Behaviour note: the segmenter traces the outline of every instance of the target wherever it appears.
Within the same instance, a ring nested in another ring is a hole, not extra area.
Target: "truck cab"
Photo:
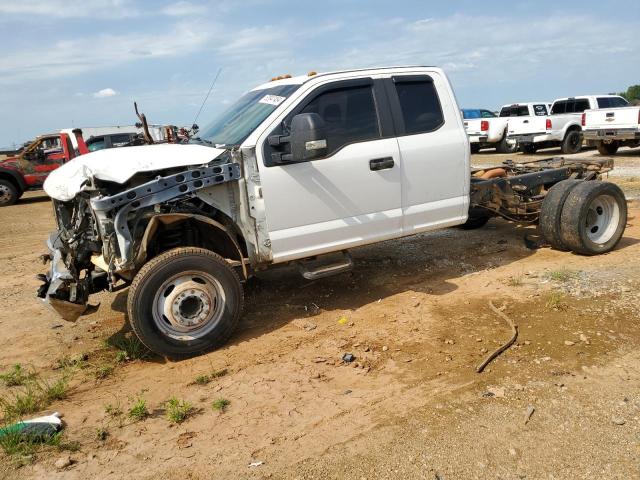
[[[25,191],[38,189],[42,188],[45,180],[51,172],[80,154],[74,147],[69,135],[65,133],[56,133],[39,136],[27,145],[18,155],[4,159],[0,163],[0,207],[11,205],[19,199]],[[86,153],[86,148],[82,142],[81,152]]]

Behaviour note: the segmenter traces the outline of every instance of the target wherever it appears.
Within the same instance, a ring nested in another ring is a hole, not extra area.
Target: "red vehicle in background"
[[[0,207],[12,205],[28,190],[41,189],[49,173],[65,163],[80,155],[88,153],[87,147],[83,139],[81,130],[77,129],[72,132],[76,137],[78,148],[74,147],[68,134],[64,133],[49,134],[38,136],[34,141],[27,145],[21,153],[16,156],[0,161]]]

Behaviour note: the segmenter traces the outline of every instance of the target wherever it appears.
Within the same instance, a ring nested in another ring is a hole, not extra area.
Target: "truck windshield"
[[[241,144],[283,101],[299,88],[299,85],[283,85],[275,87],[250,91],[237,100],[232,106],[211,123],[201,130],[199,138],[214,144],[228,146]]]

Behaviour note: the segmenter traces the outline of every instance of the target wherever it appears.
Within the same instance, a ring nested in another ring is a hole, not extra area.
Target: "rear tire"
[[[569,194],[564,204],[561,217],[560,232],[562,242],[573,252],[584,255],[594,255],[609,252],[618,244],[625,230],[627,221],[627,209],[626,200],[622,191],[618,186],[610,182],[594,181],[585,181],[575,187]]]
[[[14,184],[7,180],[0,179],[0,207],[9,206],[14,204],[20,198],[20,194]]]
[[[567,132],[563,141],[561,145],[561,152],[564,154],[574,154],[580,152],[582,148],[582,144],[583,140],[582,132],[578,130],[572,130]]]
[[[560,234],[561,217],[564,204],[570,192],[582,181],[578,180],[567,179],[559,182],[550,188],[543,201],[540,214],[539,223],[540,232],[545,240],[553,249],[566,251],[568,249],[562,240]]]
[[[524,144],[519,147],[522,152],[526,154],[535,154],[537,150],[536,146],[533,144]]]
[[[619,148],[619,143],[616,141],[610,143],[598,142],[597,145],[597,149],[600,155],[606,156],[611,155],[615,155]]]
[[[221,256],[203,248],[187,247],[170,250],[153,259],[143,266],[133,280],[128,295],[127,308],[131,327],[144,345],[157,354],[171,358],[185,358],[214,349],[224,344],[232,334],[239,321],[243,305],[243,289],[237,274]]]
[[[495,150],[499,153],[506,154],[515,153],[518,148],[517,142],[511,143],[508,142],[507,135],[505,131],[503,137],[497,146]]]

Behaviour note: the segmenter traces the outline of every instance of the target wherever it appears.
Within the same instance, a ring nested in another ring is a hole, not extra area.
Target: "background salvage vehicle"
[[[279,264],[295,261],[305,279],[315,279],[351,270],[350,248],[451,226],[482,227],[493,215],[539,225],[551,246],[590,255],[611,251],[622,237],[626,223],[626,201],[618,186],[599,180],[614,166],[612,160],[576,160],[552,159],[523,164],[510,162],[484,170],[470,169],[469,143],[450,83],[442,70],[427,66],[346,71],[278,79],[250,90],[188,144],[149,145],[93,152],[64,166],[49,177],[44,188],[53,199],[58,229],[49,238],[51,267],[38,293],[65,318],[73,321],[84,311],[89,295],[104,289],[115,290],[129,286],[127,310],[132,328],[146,346],[157,353],[176,358],[197,354],[224,344],[237,326],[243,307],[243,282],[254,272]]]
[[[88,152],[87,148],[82,139],[82,133],[79,129],[74,132],[79,149],[75,149],[69,135],[65,133],[60,133],[40,136],[30,143],[15,157],[10,157],[0,161],[0,207],[14,204],[27,190],[34,190],[41,189],[48,175],[63,164],[78,156]]]
[[[619,147],[624,146],[633,148],[640,147],[640,106],[628,107],[613,107],[585,111],[582,116],[582,123],[585,139],[594,142],[600,154],[605,155],[613,155],[618,152]]]
[[[502,107],[498,115],[488,110],[482,109],[463,109],[464,126],[468,134],[472,153],[477,153],[483,148],[496,148],[497,153],[514,153],[517,149],[517,142],[508,139],[508,121],[509,117],[549,115],[550,105],[543,102],[531,102],[527,103],[506,105]]]
[[[601,95],[599,96],[581,96],[558,99],[554,101],[549,116],[533,116],[510,119],[508,127],[508,138],[518,143],[522,151],[526,153],[534,153],[539,149],[555,147],[560,147],[563,154],[574,154],[581,151],[583,142],[582,121],[582,113],[586,110],[627,106],[628,102],[624,98],[614,95]]]

